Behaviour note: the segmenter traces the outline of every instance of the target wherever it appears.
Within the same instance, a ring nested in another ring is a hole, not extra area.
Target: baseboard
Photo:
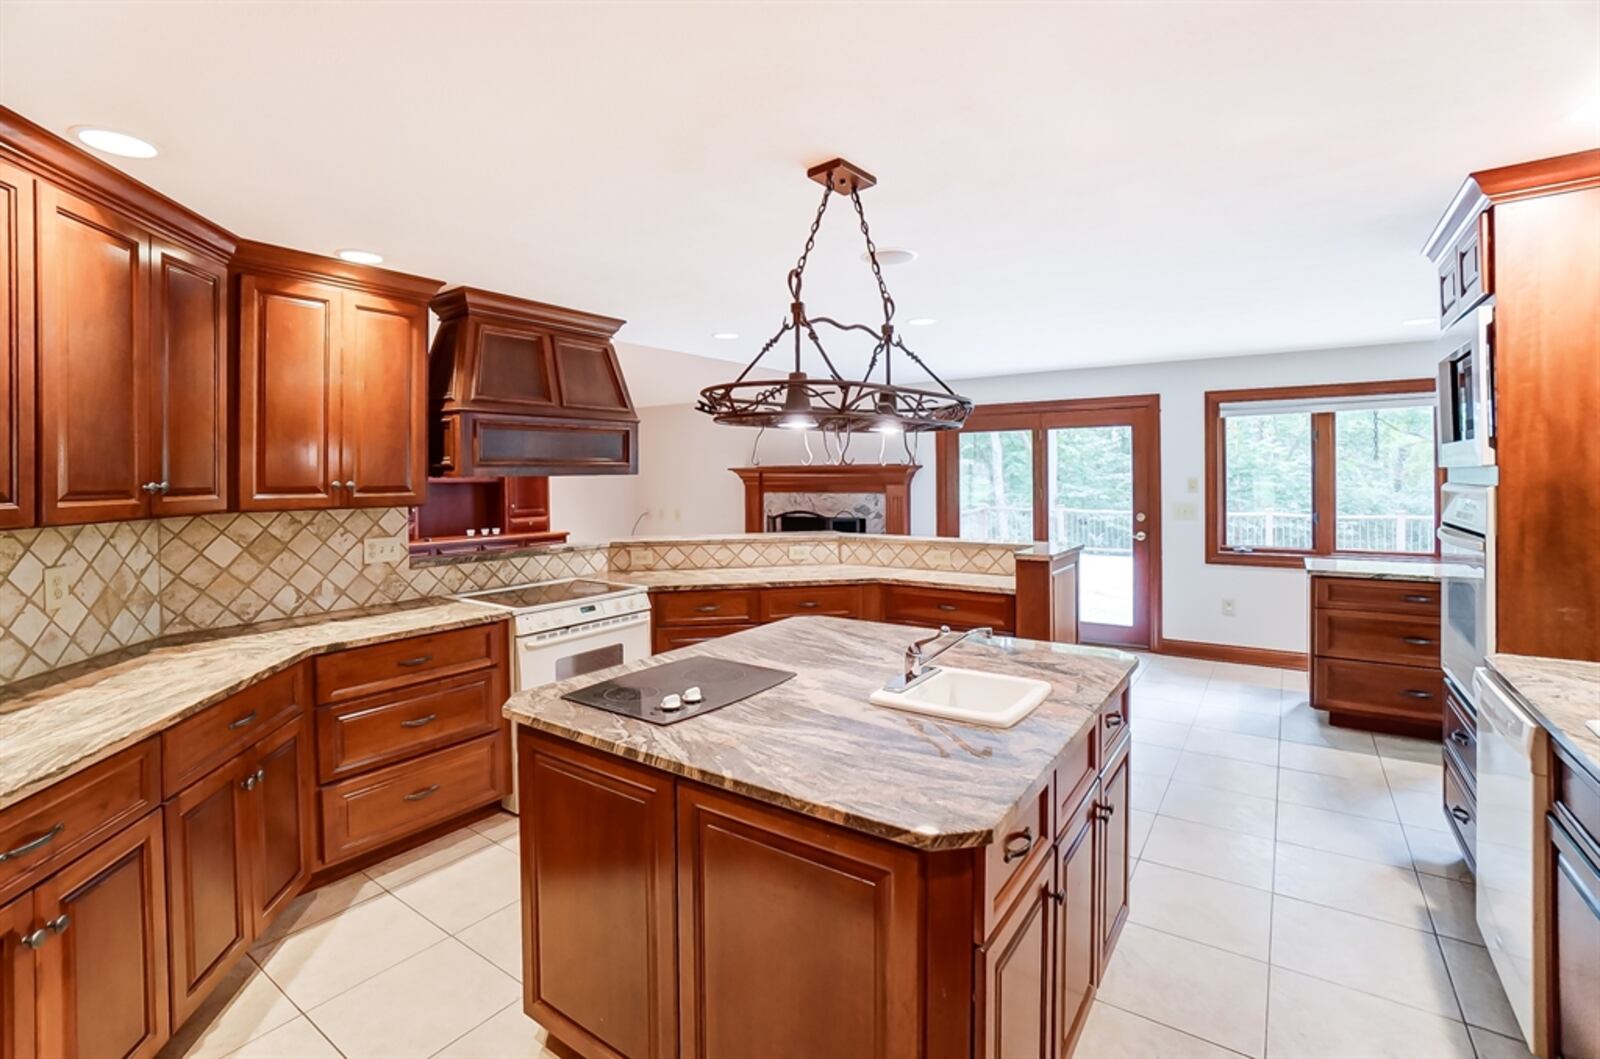
[[[1307,671],[1309,662],[1307,653],[1193,641],[1186,641],[1163,638],[1154,653],[1212,661],[1281,668]]]

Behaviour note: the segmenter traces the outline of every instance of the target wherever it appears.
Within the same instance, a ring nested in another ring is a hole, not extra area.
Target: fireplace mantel
[[[745,489],[745,533],[757,533],[765,531],[764,497],[769,492],[845,492],[882,494],[885,499],[885,533],[909,535],[909,483],[921,465],[892,463],[888,464],[849,464],[783,465],[729,468],[743,480]]]

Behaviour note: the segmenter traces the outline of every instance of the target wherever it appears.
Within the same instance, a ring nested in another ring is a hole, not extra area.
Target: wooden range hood
[[[467,287],[454,287],[439,294],[429,305],[441,320],[429,359],[429,455],[431,475],[442,477],[627,474],[637,473],[638,420],[611,341],[624,321]]]

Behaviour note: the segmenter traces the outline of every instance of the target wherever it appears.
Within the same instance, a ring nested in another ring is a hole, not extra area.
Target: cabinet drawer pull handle
[[[720,610],[720,604],[711,603],[698,606],[696,609],[699,613],[714,613]]]
[[[417,718],[407,720],[400,723],[402,728],[420,728],[432,722],[437,719],[437,714],[430,714]]]
[[[802,608],[811,609],[818,607],[819,604],[815,601],[811,600],[807,600],[799,602],[798,606]]]
[[[1048,896],[1058,905],[1064,905],[1066,898],[1065,891],[1059,890],[1047,891]]]
[[[1433,640],[1426,637],[1412,636],[1403,637],[1403,641],[1408,644],[1422,646],[1434,644]]]
[[[65,932],[70,925],[70,918],[68,914],[62,913],[45,923],[44,927],[49,930],[52,934],[59,935]]]
[[[408,659],[400,660],[398,664],[403,667],[414,667],[422,665],[432,660],[432,654],[425,654]]]
[[[26,855],[43,847],[55,839],[64,829],[64,823],[57,823],[43,834],[13,849],[0,853],[0,863]]]
[[[1463,730],[1458,728],[1453,731],[1450,736],[1451,741],[1462,747],[1466,747],[1470,746],[1472,741],[1470,736]]]
[[[1406,689],[1401,693],[1406,697],[1414,699],[1423,700],[1431,699],[1434,696],[1430,692],[1418,689]]]
[[[1003,862],[1008,863],[1026,856],[1033,846],[1033,838],[1030,826],[1017,833],[1007,836],[1004,849]]]
[[[244,728],[253,723],[257,718],[257,712],[253,710],[231,722],[226,727],[231,730],[236,730]]]
[[[1459,822],[1463,824],[1467,824],[1471,822],[1471,817],[1470,813],[1460,806],[1450,806],[1450,814]]]
[[[421,801],[436,792],[439,788],[439,784],[434,784],[403,796],[403,800],[410,802]]]
[[[1116,806],[1112,803],[1106,803],[1101,806],[1101,819],[1104,821],[1109,821],[1114,817]]]
[[[1106,715],[1104,719],[1104,724],[1109,728],[1116,728],[1121,726],[1123,722],[1123,716],[1119,713],[1112,713]]]
[[[1434,598],[1430,595],[1414,594],[1409,594],[1402,597],[1403,602],[1425,604],[1434,602]]]
[[[955,612],[958,608],[957,604],[947,603],[939,603],[936,608],[942,612]]]

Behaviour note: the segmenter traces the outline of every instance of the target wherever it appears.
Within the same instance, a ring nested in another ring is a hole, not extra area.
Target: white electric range
[[[522,691],[649,656],[651,652],[651,614],[647,589],[639,586],[588,579],[568,579],[459,595],[457,600],[505,611],[510,618],[511,685],[514,691]],[[512,740],[512,792],[503,804],[511,811],[517,811],[516,750]]]

